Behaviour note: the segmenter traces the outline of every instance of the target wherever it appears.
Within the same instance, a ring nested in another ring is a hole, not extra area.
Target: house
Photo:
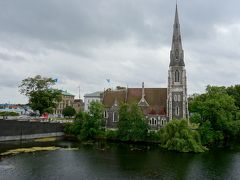
[[[87,112],[89,111],[90,103],[94,101],[99,102],[101,102],[101,94],[102,92],[100,91],[95,92],[90,94],[85,94],[84,97],[84,111]]]
[[[58,103],[57,107],[54,112],[54,114],[60,117],[62,116],[63,109],[68,106],[73,106],[74,102],[74,98],[75,96],[66,91],[62,91],[62,98],[60,102]]]

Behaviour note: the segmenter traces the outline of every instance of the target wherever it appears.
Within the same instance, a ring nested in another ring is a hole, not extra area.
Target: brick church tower
[[[169,118],[169,120],[176,119],[188,118],[188,113],[187,92],[187,80],[185,67],[184,58],[184,52],[182,47],[182,43],[180,30],[180,26],[178,14],[178,8],[176,4],[175,18],[173,27],[172,48],[171,46],[170,57],[170,61],[168,73],[168,103],[167,101],[168,108],[167,106],[168,111],[167,114]]]

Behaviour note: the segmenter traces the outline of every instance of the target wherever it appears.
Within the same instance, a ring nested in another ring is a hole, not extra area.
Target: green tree
[[[63,112],[62,112],[64,116],[65,117],[69,117],[69,118],[75,115],[76,114],[76,110],[71,106],[66,106],[63,110]]]
[[[240,120],[240,85],[234,85],[236,86],[227,87],[227,90],[226,88],[228,95],[229,95],[234,98],[235,102],[235,104],[238,109],[234,115],[234,119],[236,120]]]
[[[65,125],[64,130],[65,133],[70,134],[77,136],[80,136],[82,128],[83,128],[83,123],[88,120],[88,113],[80,111],[80,112],[76,114],[75,118],[73,123],[69,123]]]
[[[51,88],[55,84],[55,80],[51,78],[42,77],[38,75],[34,77],[25,78],[27,79],[22,80],[20,87],[19,85],[19,90],[21,94],[26,95],[29,99],[29,104],[32,109],[36,111],[37,110],[42,114],[46,112],[51,113],[52,113],[54,108],[56,108],[57,104],[61,99],[61,91],[56,89]]]
[[[186,120],[172,120],[172,121],[168,123],[165,127],[160,130],[160,138],[161,146],[166,149],[171,150],[182,152],[197,152],[195,153],[202,152],[203,152],[207,149],[202,146],[200,137],[199,133],[195,130],[191,130],[188,126],[188,124]]]
[[[126,104],[122,104],[120,107],[119,112],[119,117],[118,130],[119,138],[124,141],[142,141],[146,139],[148,134],[148,130],[149,126],[148,127],[147,121],[141,110],[138,106],[138,105],[134,103],[130,105]]]
[[[19,116],[19,113],[14,112],[10,112],[2,111],[4,112],[0,112],[0,116],[4,117],[3,118],[3,119],[7,119],[8,116]]]
[[[204,145],[215,141],[222,140],[229,137],[232,133],[230,128],[235,116],[237,109],[234,98],[228,94],[225,87],[207,86],[206,92],[200,95],[196,95],[189,100],[189,109],[191,116],[191,121],[200,124],[199,129]]]
[[[231,96],[235,99],[235,104],[238,108],[239,110],[240,108],[240,84],[238,85],[227,87],[227,89],[226,89],[228,94]]]
[[[197,96],[193,99],[189,101],[189,110],[191,114],[197,113],[201,116],[199,124],[200,123],[209,120],[214,128],[218,126],[218,121],[222,120],[231,120],[233,119],[233,115],[236,111],[237,109],[234,103],[234,99],[230,96],[228,95],[225,87],[208,86],[205,93]]]
[[[96,138],[97,135],[102,131],[105,126],[105,122],[103,116],[103,109],[104,111],[103,105],[99,102],[92,102],[90,103],[89,112],[86,118],[85,117],[82,126],[82,127],[79,138],[83,140],[89,139],[93,139]]]

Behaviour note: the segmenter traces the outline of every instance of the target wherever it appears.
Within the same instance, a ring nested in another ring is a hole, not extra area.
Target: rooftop
[[[67,96],[76,96],[66,91],[62,91],[62,95]]]
[[[103,91],[98,91],[93,93],[87,94],[85,94],[84,97],[100,97],[100,96],[102,92]]]

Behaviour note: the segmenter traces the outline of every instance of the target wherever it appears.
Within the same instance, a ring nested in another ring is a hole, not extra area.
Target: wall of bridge
[[[64,135],[63,130],[63,124],[58,123],[38,122],[21,121],[13,120],[0,120],[0,141],[22,140],[33,139],[37,138],[52,137],[62,136]]]

